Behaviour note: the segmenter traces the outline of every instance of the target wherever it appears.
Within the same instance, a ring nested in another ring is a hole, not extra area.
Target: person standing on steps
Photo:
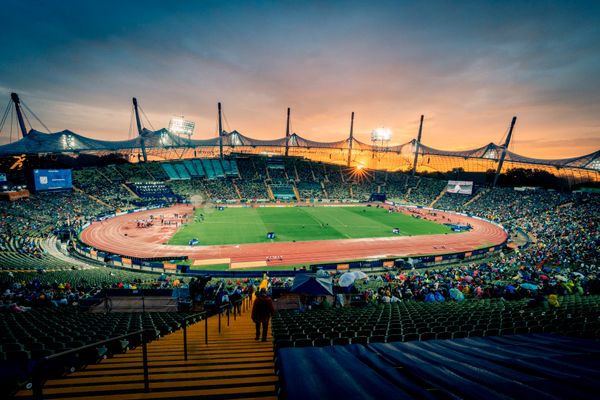
[[[238,286],[233,292],[230,296],[230,300],[233,306],[234,315],[240,315],[241,313],[241,308],[242,292],[241,287]]]
[[[255,340],[259,340],[260,336],[260,329],[262,324],[262,341],[266,342],[268,331],[268,326],[271,316],[273,316],[275,311],[272,299],[268,296],[265,288],[262,288],[259,294],[256,298],[253,305],[251,317],[256,327],[256,333]]]

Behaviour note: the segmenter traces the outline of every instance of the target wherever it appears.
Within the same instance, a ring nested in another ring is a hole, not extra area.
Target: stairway
[[[329,196],[324,184],[324,182],[320,182],[321,187],[324,197],[325,198],[329,198]]]
[[[421,181],[421,177],[419,176],[415,177],[417,178],[417,182],[415,186],[414,185],[415,190],[416,188],[417,190],[420,185]]]
[[[318,181],[314,173],[314,171],[312,167],[312,165],[313,164],[309,163],[309,167],[313,180],[313,181],[317,182]]]
[[[275,197],[272,190],[271,186],[265,181],[265,183],[267,191],[268,196],[271,201],[275,201]]]
[[[409,198],[412,190],[413,188],[414,187],[409,187],[407,190],[407,191],[404,197],[405,202],[409,202]]]
[[[463,207],[465,207],[467,206],[478,199],[484,195],[488,192],[489,192],[489,189],[484,189],[481,191],[465,203],[464,202]]]
[[[234,188],[238,197],[238,200],[241,200],[242,198],[241,192],[239,188],[234,180],[232,180],[232,185]]]
[[[146,166],[145,163],[140,163],[142,167],[146,172],[151,179],[151,180],[155,181],[158,180],[150,171]]]
[[[70,257],[69,255],[62,252],[57,248],[61,246],[57,241],[56,236],[52,236],[47,239],[40,241],[40,245],[47,253],[49,255],[73,266],[76,266],[82,269],[89,269],[96,268],[87,263],[82,261],[76,258]]]
[[[128,192],[129,192],[132,197],[136,199],[140,199],[140,197],[127,185],[123,183],[120,185]]]
[[[107,181],[110,183],[113,183],[111,179],[106,176],[101,170],[100,168],[96,168],[96,172],[101,176]]]
[[[115,208],[113,206],[105,202],[97,197],[92,195],[85,192],[81,189],[77,187],[73,186],[72,185],[72,189],[77,192],[79,192],[84,195],[88,197],[90,199],[96,202],[112,209],[113,208]]]
[[[254,340],[254,327],[248,308],[235,321],[231,315],[229,328],[225,314],[221,319],[221,334],[218,328],[218,317],[208,318],[208,344],[205,344],[204,320],[187,328],[188,350],[188,361],[184,361],[183,350],[183,330],[178,331],[148,344],[149,384],[150,392],[144,392],[141,346],[136,349],[103,361],[62,378],[49,380],[44,387],[44,399],[95,399],[100,400],[133,399],[194,399],[204,397],[214,399],[277,399],[276,390],[278,379],[274,372],[274,354],[271,339],[264,343]],[[31,391],[22,390],[15,396],[19,399],[31,398]]]
[[[126,180],[126,177],[121,170],[118,169],[116,165],[112,165],[111,167],[110,165],[107,167],[111,168],[112,167],[117,173],[117,174],[121,176],[123,180]]]
[[[430,208],[433,208],[438,201],[444,196],[447,191],[447,187],[444,187],[439,194],[429,205]]]
[[[295,183],[293,183],[292,186],[297,201],[301,201],[300,194]]]

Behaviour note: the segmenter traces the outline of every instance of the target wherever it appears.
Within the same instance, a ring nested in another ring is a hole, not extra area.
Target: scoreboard
[[[459,181],[449,180],[447,186],[447,193],[456,193],[460,194],[471,195],[473,191],[473,181]]]
[[[72,189],[72,177],[70,169],[35,169],[33,172],[33,178],[34,188],[36,191],[61,190]]]

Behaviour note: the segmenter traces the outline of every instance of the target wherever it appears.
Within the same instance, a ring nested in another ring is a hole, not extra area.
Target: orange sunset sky
[[[248,136],[263,139],[281,137],[285,132],[285,109],[291,106],[293,131],[312,140],[331,141],[347,137],[351,111],[356,112],[355,138],[368,142],[371,129],[385,125],[393,130],[393,144],[404,143],[416,136],[420,113],[426,116],[422,143],[447,150],[474,148],[503,139],[513,115],[518,117],[511,150],[524,155],[543,158],[563,158],[590,153],[600,148],[600,6],[593,2],[438,2],[178,2],[171,4],[159,2],[128,3],[109,1],[94,5],[75,2],[39,4],[31,2],[7,1],[9,12],[0,17],[6,33],[0,36],[0,104],[8,102],[10,91],[15,91],[52,131],[68,129],[97,139],[126,140],[130,129],[131,97],[136,96],[155,129],[166,127],[172,115],[182,115],[196,122],[195,139],[216,136],[216,102],[223,102],[227,131],[235,129]],[[0,136],[2,144],[10,140],[7,126]],[[24,14],[25,20],[7,17]]]

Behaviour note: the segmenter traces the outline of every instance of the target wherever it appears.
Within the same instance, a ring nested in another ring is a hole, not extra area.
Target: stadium
[[[509,124],[505,142],[465,152],[440,151],[421,143],[424,117],[414,140],[401,146],[368,145],[353,138],[353,113],[348,138],[330,144],[312,141],[290,132],[290,109],[284,138],[275,141],[257,140],[219,128],[218,138],[194,141],[174,123],[169,129],[151,130],[143,126],[144,113],[133,98],[132,117],[136,122],[137,137],[123,141],[100,141],[68,130],[46,134],[30,126],[32,120],[44,125],[14,92],[4,113],[0,129],[19,132],[20,138],[0,147],[1,166],[0,281],[2,288],[1,362],[3,395],[18,398],[289,398],[326,398],[349,391],[345,373],[353,376],[352,395],[364,397],[471,397],[473,387],[490,398],[573,394],[572,378],[581,379],[576,392],[584,398],[595,396],[600,333],[600,281],[598,277],[599,153],[561,160],[539,160],[509,152],[508,148],[516,117]],[[254,342],[253,299],[262,288],[273,298],[276,312],[265,340]],[[309,375],[313,384],[307,387],[299,377]],[[561,362],[568,357],[578,361],[567,366]],[[475,373],[467,364],[483,365]],[[504,354],[520,354],[509,361]]]

